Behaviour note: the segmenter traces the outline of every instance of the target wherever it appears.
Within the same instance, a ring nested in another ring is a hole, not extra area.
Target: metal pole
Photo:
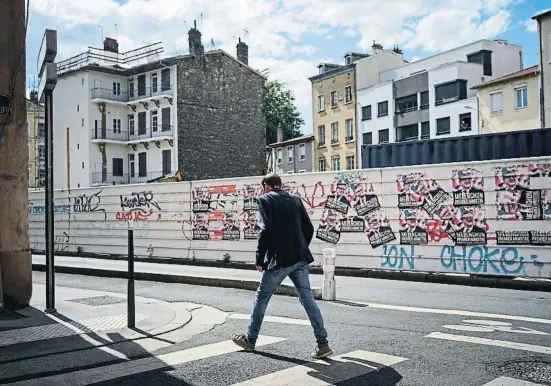
[[[44,93],[45,101],[45,123],[46,139],[45,143],[46,157],[46,175],[45,198],[45,232],[46,238],[45,242],[46,262],[46,313],[55,313],[55,296],[54,241],[54,196],[53,173],[53,107],[53,92],[49,91]]]
[[[134,248],[133,229],[133,225],[131,220],[128,223],[128,297],[127,301],[128,307],[128,328],[135,328],[135,294],[134,271]]]
[[[336,300],[336,283],[334,277],[335,270],[335,266],[336,250],[333,248],[324,248],[323,251],[323,270],[324,274],[322,292],[322,299],[332,301]]]

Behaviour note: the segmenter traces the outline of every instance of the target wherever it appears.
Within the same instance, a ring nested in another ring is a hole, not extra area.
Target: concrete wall
[[[479,109],[480,129],[481,133],[491,133],[540,128],[539,77],[534,75],[506,82],[490,85],[478,90]],[[499,114],[493,114],[491,110],[491,93],[502,90],[503,111]],[[516,95],[515,88],[520,86],[526,86],[527,90],[528,106],[524,108],[516,108]]]
[[[365,88],[370,87],[379,83],[379,73],[402,66],[406,63],[403,58],[403,54],[399,54],[391,50],[385,50],[375,53],[368,57],[355,62],[356,70],[356,85],[358,90]]]
[[[471,163],[468,170],[464,165],[437,165],[332,173],[313,173],[283,176],[286,189],[302,198],[316,229],[316,237],[310,247],[319,265],[323,248],[333,246],[337,249],[337,266],[379,269],[466,273],[551,278],[551,158],[508,161]],[[55,246],[58,251],[76,251],[125,255],[127,251],[127,219],[134,219],[136,255],[145,256],[218,260],[228,253],[233,261],[254,262],[256,239],[254,223],[248,222],[255,213],[253,197],[258,193],[260,177],[248,178],[110,187],[102,189],[77,189],[69,191],[56,191]],[[29,197],[29,223],[32,249],[44,249],[44,192],[30,192]],[[462,190],[458,180],[458,169],[471,174],[471,189]],[[240,231],[224,231],[225,219],[235,220]],[[407,218],[413,232],[407,232]],[[365,201],[360,191],[367,192]],[[515,176],[505,178],[503,172]]]
[[[382,129],[389,129],[389,143],[395,142],[394,117],[394,111],[393,86],[392,82],[388,82],[367,88],[358,91],[358,105],[363,106],[371,105],[371,120],[362,120],[362,111],[361,107],[357,108],[358,132],[359,137],[357,154],[361,154],[361,146],[363,143],[362,134],[372,132],[372,144],[379,144],[378,131]],[[380,117],[377,116],[378,112],[378,102],[388,101],[388,115]],[[358,161],[361,163],[361,159]]]
[[[410,77],[398,80],[393,83],[393,95],[394,99],[396,99],[420,93],[424,91],[429,91],[429,86],[428,73],[424,72]]]
[[[549,127],[551,124],[551,14],[548,14],[540,18],[540,24],[538,34],[538,57],[542,65],[541,72],[541,76],[543,77],[544,107],[545,127]],[[540,42],[541,44],[541,53],[539,49]]]

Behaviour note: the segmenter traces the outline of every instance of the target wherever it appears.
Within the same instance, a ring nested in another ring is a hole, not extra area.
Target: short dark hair
[[[280,177],[275,173],[270,173],[263,178],[261,183],[263,187],[267,185],[273,188],[282,186],[282,181]]]

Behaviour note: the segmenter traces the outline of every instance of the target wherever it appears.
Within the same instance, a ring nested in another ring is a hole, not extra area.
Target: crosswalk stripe
[[[551,347],[527,344],[509,341],[474,337],[470,336],[458,335],[436,332],[434,332],[424,337],[446,340],[454,341],[477,344],[500,347],[519,350],[551,355]]]
[[[285,317],[271,316],[266,315],[263,320],[265,322],[269,322],[287,324],[298,325],[302,325],[311,326],[311,321],[304,319],[298,319]],[[245,314],[230,314],[229,319],[245,320],[249,320],[251,315]]]
[[[540,384],[538,384],[526,381],[511,378],[507,377],[502,377],[495,379],[490,382],[483,385],[481,386],[544,386],[546,385]]]
[[[325,360],[318,360],[306,365],[301,365],[275,372],[239,383],[233,384],[232,386],[287,385],[320,386],[333,385],[365,374],[385,366],[391,366],[407,360],[406,358],[373,352],[358,350],[349,353],[329,358]]]
[[[83,386],[106,381],[173,366],[235,352],[242,350],[230,340],[216,343],[147,358],[133,360],[126,362],[67,373],[13,383],[9,385],[16,386],[48,386],[52,385],[61,386]],[[266,336],[260,335],[256,343],[257,347],[271,344],[287,340],[285,338]]]

